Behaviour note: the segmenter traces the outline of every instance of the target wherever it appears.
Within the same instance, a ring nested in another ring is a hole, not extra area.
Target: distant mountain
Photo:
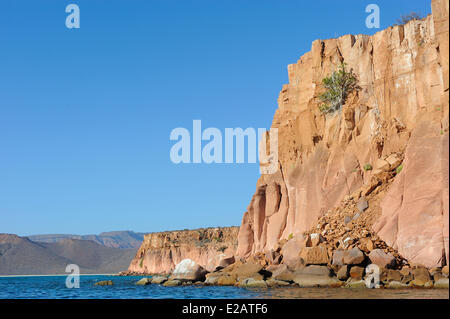
[[[114,231],[112,232],[104,232],[97,235],[84,235],[62,234],[49,234],[26,236],[31,240],[35,242],[53,243],[58,242],[64,239],[69,239],[90,240],[99,244],[107,247],[128,249],[131,248],[139,248],[143,240],[145,233],[138,233],[131,231]]]
[[[65,269],[68,264],[77,264],[80,268],[81,274],[104,273],[117,273],[128,268],[131,261],[137,252],[137,248],[128,249],[107,247],[90,240],[83,240],[68,238],[63,238],[55,242],[35,242],[26,237],[22,237],[12,234],[0,234],[0,275],[27,275],[50,274],[65,274]]]

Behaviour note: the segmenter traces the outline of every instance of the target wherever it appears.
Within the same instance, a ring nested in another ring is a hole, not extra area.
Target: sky
[[[176,143],[168,138],[174,128],[183,127],[192,132],[193,120],[201,120],[203,128],[269,128],[277,105],[277,98],[283,84],[287,84],[287,65],[294,63],[311,48],[312,41],[350,34],[372,34],[393,24],[400,15],[414,11],[425,15],[431,12],[430,1],[404,0],[301,1],[285,0],[232,1],[204,0],[117,1],[113,0],[50,0],[42,1],[3,0],[0,5],[0,232],[24,235],[51,233],[89,234],[115,230],[149,232],[215,226],[239,225],[254,192],[260,168],[256,163],[230,164],[174,164],[170,159],[170,149]],[[367,5],[372,3],[380,7],[381,29],[368,29],[365,24]],[[80,7],[80,29],[68,29],[65,24],[67,14],[64,9],[72,2]]]

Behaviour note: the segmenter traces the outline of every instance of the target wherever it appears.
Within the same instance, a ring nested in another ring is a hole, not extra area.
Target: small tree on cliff
[[[411,13],[403,15],[398,19],[397,18],[397,23],[394,25],[403,25],[407,23],[412,20],[419,20],[423,19],[423,16],[420,14],[415,12],[411,12]]]
[[[348,73],[345,68],[346,64],[342,62],[337,70],[333,72],[330,76],[326,77],[322,80],[323,85],[326,91],[319,96],[319,97],[323,103],[318,108],[324,113],[333,113],[338,110],[342,108],[349,93],[353,91],[358,89],[357,80],[355,75],[351,69]]]

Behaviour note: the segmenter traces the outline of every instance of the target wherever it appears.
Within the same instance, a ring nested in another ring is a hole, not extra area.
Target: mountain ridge
[[[35,242],[27,237],[23,237],[13,234],[0,234],[0,275],[40,275],[65,274],[66,267],[70,264],[75,264],[79,266],[81,274],[117,273],[127,267],[136,253],[137,248],[128,249],[108,247],[99,244],[93,241],[68,238],[55,242],[48,243],[44,242]]]

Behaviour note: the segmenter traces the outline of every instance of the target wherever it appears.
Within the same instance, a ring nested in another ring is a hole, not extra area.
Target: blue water
[[[92,275],[82,275],[80,278],[80,288],[67,288],[65,282],[67,276],[41,276],[19,277],[0,277],[0,299],[18,298],[49,299],[63,299],[67,298],[74,299],[124,299],[134,298],[139,299],[152,298],[156,299],[165,298],[207,299],[224,298],[259,298],[258,292],[235,287],[206,287],[192,286],[166,287],[159,285],[138,286],[135,284],[141,277],[126,276]],[[109,286],[94,286],[95,283],[103,280],[112,280],[115,285]]]
[[[140,299],[167,299],[171,298],[182,299],[231,299],[240,298],[244,299],[253,298],[286,298],[290,299],[339,298],[350,299],[354,298],[383,299],[423,298],[430,299],[449,299],[449,289],[405,289],[399,290],[377,289],[313,288],[294,288],[296,287],[251,290],[235,287],[197,286],[166,287],[159,285],[138,286],[134,284],[143,277],[103,275],[81,275],[80,280],[80,288],[67,288],[65,284],[66,276],[40,276],[18,277],[0,277],[0,299],[8,299],[13,298],[20,299],[24,298],[41,299]],[[112,280],[115,284],[111,286],[94,286],[95,283],[103,280]]]

